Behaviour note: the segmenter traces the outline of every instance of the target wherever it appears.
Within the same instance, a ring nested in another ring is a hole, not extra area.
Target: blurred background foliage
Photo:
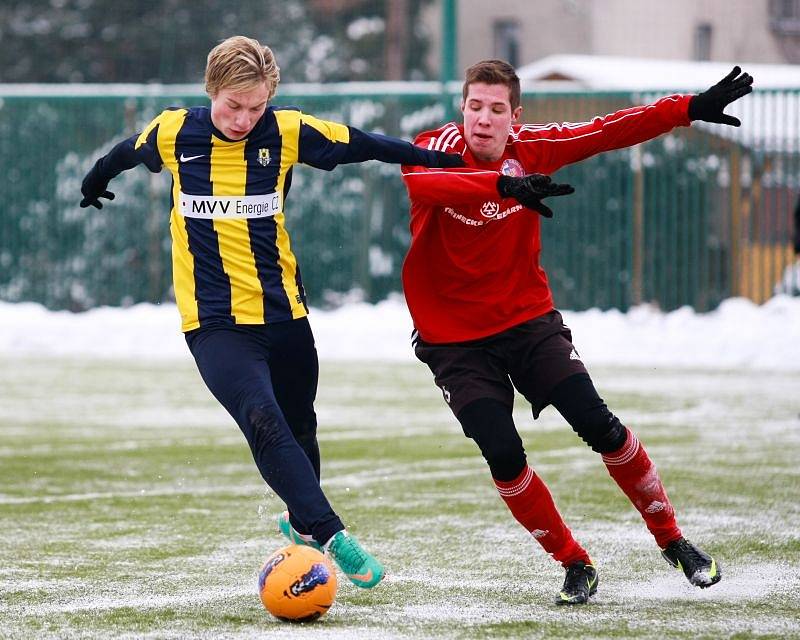
[[[276,53],[284,82],[319,82],[398,79],[426,79],[430,76],[423,66],[427,48],[426,31],[419,18],[423,0],[237,0],[234,9],[228,0],[205,0],[196,3],[183,0],[137,0],[129,3],[112,0],[2,0],[0,10],[0,82],[149,83],[201,83],[208,51],[221,40],[233,34],[247,35],[269,45]]]

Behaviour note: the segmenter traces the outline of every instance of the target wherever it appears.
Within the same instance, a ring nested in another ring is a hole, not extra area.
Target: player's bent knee
[[[609,412],[608,419],[604,425],[589,429],[584,433],[579,433],[582,439],[596,452],[601,454],[605,454],[617,451],[624,445],[627,435],[627,431],[625,427],[614,415]]]
[[[527,465],[526,455],[521,447],[519,449],[505,452],[499,455],[493,455],[489,458],[485,453],[484,455],[489,467],[493,479],[503,482],[508,482],[518,478]]]
[[[598,408],[587,410],[581,414],[577,415],[574,423],[570,423],[573,429],[592,450],[601,454],[610,453],[618,450],[624,445],[627,433],[625,426],[603,405],[602,409]]]
[[[298,425],[294,425],[294,429],[293,432],[297,441],[302,446],[311,445],[316,442],[317,430],[316,422],[305,422]]]
[[[272,448],[278,445],[282,439],[286,437],[287,428],[283,416],[275,409],[269,406],[264,405],[251,409],[248,414],[248,419],[250,430],[250,434],[246,434],[251,443],[251,447],[255,450],[263,447]]]
[[[497,400],[485,398],[476,400],[469,404],[460,411],[457,417],[465,434],[475,441],[488,464],[493,478],[497,480],[506,481],[512,480],[518,476],[526,466],[527,462],[522,442],[514,425],[510,407]]]
[[[627,429],[609,409],[597,393],[588,374],[576,374],[558,384],[551,394],[549,401],[562,415],[581,438],[597,453],[608,453],[616,451],[624,445],[627,435]]]
[[[316,438],[317,430],[317,423],[315,418],[310,419],[296,420],[289,420],[290,426],[295,436],[298,440],[303,440],[305,439],[312,440]]]

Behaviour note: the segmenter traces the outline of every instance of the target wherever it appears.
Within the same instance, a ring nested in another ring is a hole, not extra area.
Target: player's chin
[[[490,151],[494,149],[497,144],[493,138],[484,136],[472,136],[471,141],[471,148],[479,150],[485,153]]]
[[[497,160],[502,154],[502,147],[498,150],[496,143],[490,138],[486,138],[472,137],[469,143],[470,148],[475,156],[482,161],[489,162]]]

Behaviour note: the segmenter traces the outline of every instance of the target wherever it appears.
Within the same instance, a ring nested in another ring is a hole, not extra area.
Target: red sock
[[[617,451],[601,456],[609,473],[640,513],[659,546],[664,549],[670,542],[682,537],[676,521],[674,511],[659,476],[657,469],[632,431],[627,430],[627,438],[625,444]]]
[[[565,567],[578,560],[591,564],[588,554],[574,539],[569,529],[561,517],[546,486],[527,464],[520,475],[512,481],[504,481],[494,480],[497,490],[515,518],[528,530],[544,549]]]

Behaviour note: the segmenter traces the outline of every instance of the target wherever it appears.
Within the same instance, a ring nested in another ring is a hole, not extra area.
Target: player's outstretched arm
[[[502,197],[515,199],[524,206],[535,211],[548,218],[553,216],[552,210],[540,201],[546,197],[569,195],[575,191],[571,185],[554,183],[549,176],[536,173],[532,173],[521,177],[516,177],[501,175],[497,181],[497,190]]]
[[[738,118],[723,113],[724,109],[732,102],[752,92],[753,77],[747,73],[743,73],[739,66],[735,66],[730,73],[717,83],[705,91],[693,96],[689,102],[688,113],[690,120],[699,120],[707,122],[725,124],[738,127],[742,124]]]
[[[84,208],[92,206],[102,210],[103,204],[99,198],[111,200],[115,197],[114,193],[108,190],[108,184],[113,178],[124,170],[134,167],[140,162],[136,157],[134,147],[137,136],[133,136],[116,145],[104,156],[99,158],[84,178],[81,185],[81,191],[83,198],[79,205]]]
[[[99,158],[84,178],[81,185],[81,191],[83,198],[80,202],[80,206],[85,208],[91,206],[102,209],[103,205],[100,199],[114,200],[114,193],[108,190],[108,183],[123,171],[130,169],[144,162],[152,172],[157,172],[161,170],[161,160],[157,153],[153,152],[155,139],[153,132],[137,149],[136,145],[139,134],[135,135],[115,145],[106,155]]]
[[[401,139],[376,133],[362,131],[350,126],[350,140],[345,157],[340,163],[360,162],[371,159],[378,160],[383,162],[437,168],[448,168],[463,167],[465,163],[461,155],[457,153],[448,153],[436,150],[428,150]]]

